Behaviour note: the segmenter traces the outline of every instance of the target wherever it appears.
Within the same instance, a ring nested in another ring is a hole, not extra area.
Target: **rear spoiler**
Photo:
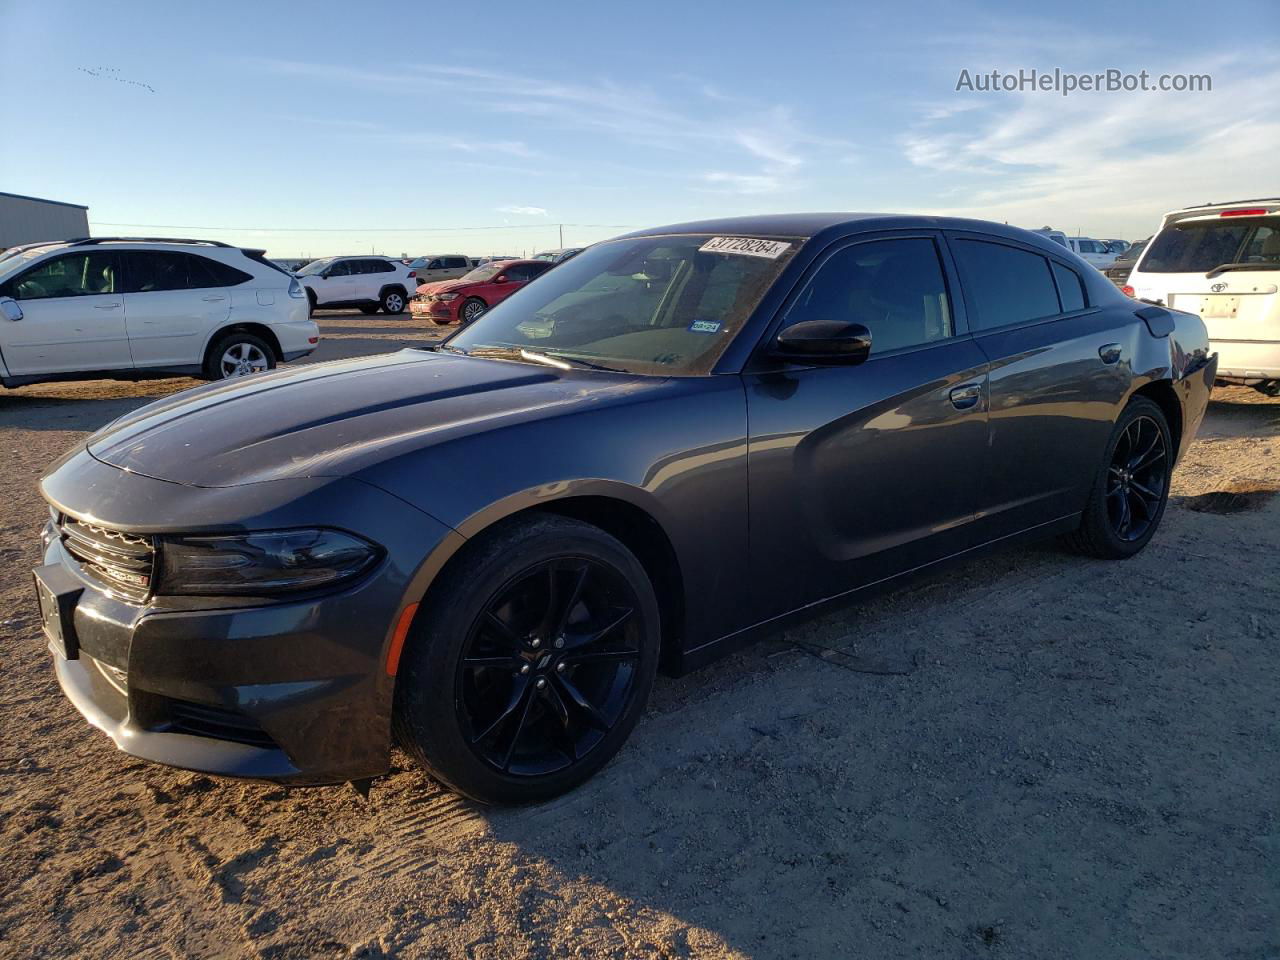
[[[240,248],[242,253],[249,258],[265,266],[283,273],[288,276],[294,276],[291,272],[286,270],[282,267],[266,258],[266,250],[255,248]]]

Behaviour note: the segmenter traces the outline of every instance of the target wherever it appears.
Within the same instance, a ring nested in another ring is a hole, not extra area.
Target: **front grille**
[[[169,703],[169,722],[167,726],[170,731],[231,741],[263,748],[271,749],[277,746],[273,739],[252,719],[236,711],[225,708],[171,699]]]
[[[144,600],[149,596],[154,579],[155,565],[155,547],[151,538],[118,531],[63,515],[58,525],[59,536],[65,549],[89,575],[100,582],[112,592],[133,600]]]

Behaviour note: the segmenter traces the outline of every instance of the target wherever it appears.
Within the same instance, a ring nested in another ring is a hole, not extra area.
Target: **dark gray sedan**
[[[580,784],[616,754],[643,710],[657,671],[686,672],[798,618],[981,549],[1057,534],[1088,555],[1120,559],[1140,551],[1158,530],[1175,461],[1197,433],[1217,366],[1199,317],[1134,302],[1068,250],[1035,234],[991,223],[912,216],[817,214],[734,219],[657,228],[595,245],[521,290],[440,346],[298,368],[196,389],[129,413],[66,454],[40,483],[51,510],[36,585],[59,683],[86,718],[132,755],[209,772],[304,783],[362,780],[386,771],[394,737],[429,771],[460,792],[484,801],[538,801]]]

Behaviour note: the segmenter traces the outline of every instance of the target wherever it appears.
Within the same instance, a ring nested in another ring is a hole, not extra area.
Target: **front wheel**
[[[487,304],[482,300],[476,297],[467,300],[463,305],[460,312],[460,320],[464,325],[472,322],[484,313],[487,308]]]
[[[643,566],[623,544],[595,526],[559,516],[535,514],[509,522],[471,543],[432,591],[449,602],[424,603],[403,655],[396,684],[395,727],[401,744],[426,770],[458,792],[484,803],[522,803],[548,799],[583,783],[616,754],[643,712],[657,669],[660,629],[657,599]]]
[[[1123,559],[1138,553],[1153,538],[1166,509],[1173,463],[1173,448],[1166,418],[1160,407],[1149,399],[1138,397],[1128,404],[1115,424],[1078,529],[1066,537],[1069,545],[1079,552],[1105,559]]]

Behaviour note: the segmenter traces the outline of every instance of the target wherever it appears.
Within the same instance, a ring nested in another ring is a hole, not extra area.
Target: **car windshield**
[[[1275,264],[1280,271],[1280,218],[1234,218],[1190,221],[1171,224],[1160,231],[1150,244],[1140,266],[1142,273],[1205,273],[1225,264]]]
[[[334,258],[328,258],[310,262],[295,272],[300,276],[317,274],[323,270],[332,263]]]
[[[24,249],[16,248],[0,253],[0,277],[6,277],[24,268],[33,260],[55,249],[55,245],[45,245],[41,244]]]
[[[628,372],[668,376],[700,375],[709,372],[803,240],[796,238],[786,240],[683,235],[642,237],[602,243],[578,255],[498,304],[447,342],[449,349],[493,355],[506,350],[512,359],[521,359],[520,351]]]
[[[503,264],[492,264],[474,269],[462,276],[459,281],[474,282],[481,282],[486,281],[494,277],[500,273],[502,269]]]

